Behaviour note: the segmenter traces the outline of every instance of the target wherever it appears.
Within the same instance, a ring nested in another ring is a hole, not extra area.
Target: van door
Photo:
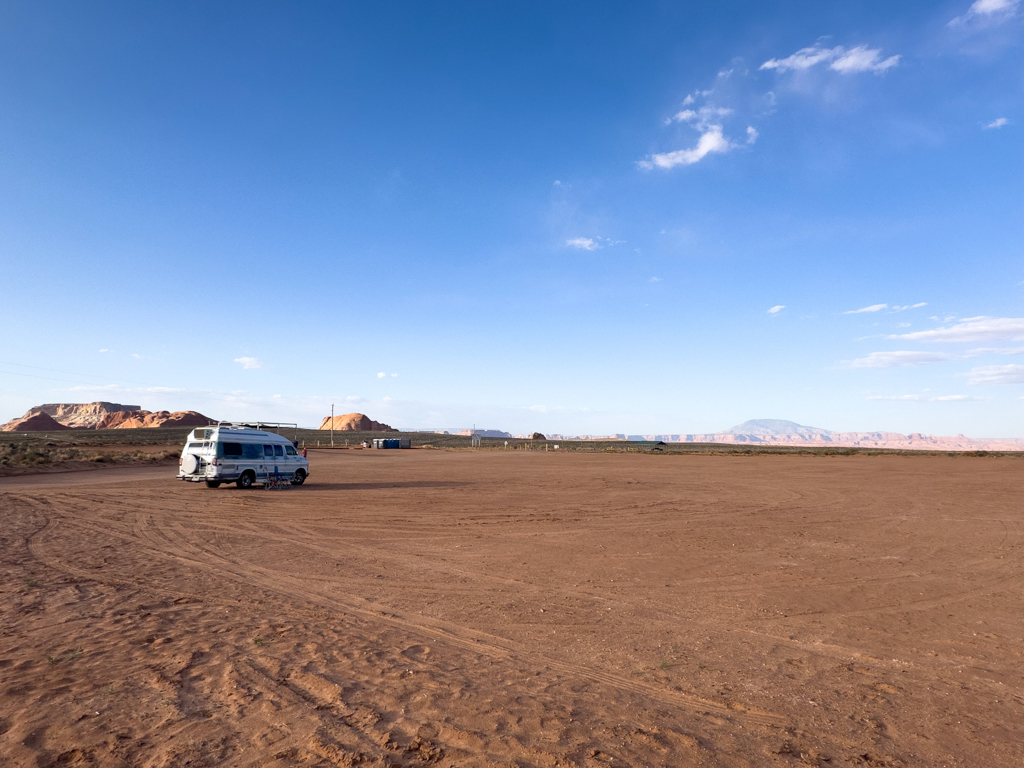
[[[285,477],[290,476],[289,467],[286,461],[283,446],[279,444],[274,444],[274,461],[272,471],[276,471],[280,476]]]
[[[289,444],[284,446],[286,456],[285,460],[288,468],[289,476],[294,476],[294,474],[301,466],[300,458],[296,450],[293,445]]]
[[[263,447],[264,454],[263,461],[261,468],[261,473],[268,478],[273,471],[275,461],[274,448],[273,444],[264,444]]]

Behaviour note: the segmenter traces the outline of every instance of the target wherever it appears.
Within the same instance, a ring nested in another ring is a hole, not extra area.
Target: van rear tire
[[[207,487],[213,489],[217,488],[221,485],[221,481],[211,480],[206,480],[205,482]]]
[[[255,481],[255,476],[253,472],[249,471],[245,471],[238,479],[236,482],[236,486],[241,489],[248,489],[252,487]]]
[[[306,477],[306,472],[302,469],[297,469],[292,478],[291,483],[294,486],[298,486],[302,485],[305,481]]]

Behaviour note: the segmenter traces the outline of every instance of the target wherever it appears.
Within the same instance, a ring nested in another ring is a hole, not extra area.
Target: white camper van
[[[304,483],[309,474],[309,463],[297,451],[293,443],[278,434],[233,424],[194,429],[189,436],[179,461],[178,479],[194,482],[205,481],[208,488],[216,488],[226,482],[235,482],[238,488],[248,488],[257,483],[267,484],[273,480],[286,480],[297,486]]]

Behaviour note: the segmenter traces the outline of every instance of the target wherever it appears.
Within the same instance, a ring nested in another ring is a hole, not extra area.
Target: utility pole
[[[331,409],[331,447],[334,448],[334,404],[332,404]]]

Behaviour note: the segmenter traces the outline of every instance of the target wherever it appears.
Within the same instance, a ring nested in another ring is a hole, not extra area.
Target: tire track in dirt
[[[695,714],[714,715],[732,720],[754,724],[784,727],[790,721],[782,715],[739,704],[730,705],[661,689],[587,667],[557,660],[527,651],[508,639],[440,620],[402,612],[385,605],[350,596],[346,599],[309,591],[308,579],[300,579],[229,558],[189,541],[184,529],[176,523],[166,527],[152,527],[149,513],[137,513],[133,527],[134,539],[115,532],[125,543],[142,544],[150,554],[225,577],[247,586],[257,586],[268,591],[323,608],[338,610],[467,650],[505,661],[514,659],[540,669],[554,670],[570,677],[586,679],[668,704],[684,707]],[[45,551],[47,538],[57,538],[57,532],[69,526],[53,518],[29,541],[29,549],[36,558],[50,567],[81,579],[97,580],[114,585],[139,587],[138,579],[126,579],[75,567],[62,558],[51,556]],[[147,584],[166,594],[209,601],[209,595],[178,592]],[[112,533],[97,525],[83,524],[97,534]],[[71,528],[82,521],[74,520]]]
[[[765,712],[748,713],[716,702],[673,693],[624,678],[528,652],[508,639],[447,622],[401,611],[375,601],[355,597],[339,598],[331,588],[335,582],[328,578],[293,577],[221,554],[212,546],[195,543],[182,524],[176,522],[165,526],[153,526],[152,513],[136,513],[130,535],[74,517],[72,512],[61,510],[60,515],[67,515],[65,523],[52,518],[29,545],[33,555],[53,567],[84,579],[97,579],[97,573],[45,555],[39,540],[54,536],[61,525],[84,528],[103,536],[115,535],[125,542],[144,546],[153,555],[228,577],[245,586],[258,586],[275,593],[336,610],[340,610],[444,641],[461,648],[507,660],[513,657],[575,677],[581,677],[669,703],[682,704],[692,711],[717,714],[763,724],[782,725],[787,720]],[[960,594],[845,612],[828,611],[829,617],[868,615],[934,607],[976,597],[1015,580],[1012,576]],[[258,535],[256,525],[249,523],[234,528],[225,524],[203,526],[233,534],[244,528],[251,535]],[[288,538],[283,540],[299,546],[334,555],[332,550],[305,541]],[[103,574],[101,581],[127,586],[139,586],[138,581]],[[168,593],[205,600],[209,596],[172,591]],[[319,586],[332,592],[329,597],[319,589],[311,593],[310,582],[319,582]],[[518,588],[530,585],[514,580],[500,580]],[[793,615],[797,618],[815,618],[823,612]],[[372,547],[358,545],[363,551],[376,554]],[[565,592],[592,599],[586,592]],[[475,576],[474,572],[462,569],[464,575]]]
[[[573,677],[584,678],[670,704],[684,707],[698,714],[712,713],[739,721],[780,727],[789,724],[786,717],[752,707],[740,709],[708,700],[664,690],[608,673],[531,653],[508,639],[440,620],[403,612],[359,598],[330,596],[310,592],[307,581],[227,557],[189,541],[179,523],[164,527],[153,527],[148,513],[138,513],[134,531],[156,551],[169,547],[169,554],[188,564],[246,584],[256,583],[262,588],[294,599],[334,610],[339,610],[378,622],[382,622],[415,634],[423,635],[474,652],[505,660],[514,658],[538,668],[548,668]]]

